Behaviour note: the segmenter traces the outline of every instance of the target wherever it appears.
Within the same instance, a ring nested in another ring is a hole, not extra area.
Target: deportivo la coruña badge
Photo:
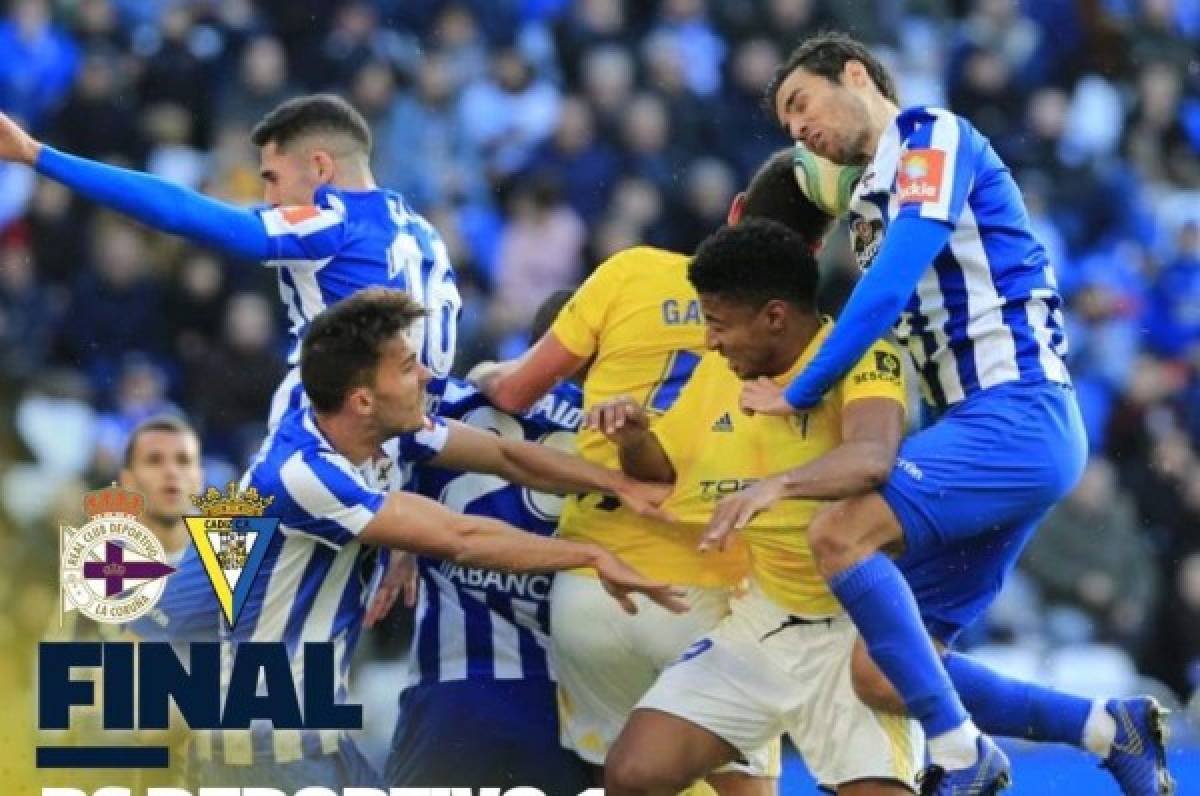
[[[144,498],[139,494],[114,485],[86,494],[83,507],[89,519],[80,529],[60,525],[60,577],[63,613],[76,609],[94,621],[113,624],[125,623],[144,615],[159,601],[166,584],[165,577],[176,570],[167,563],[165,551],[160,541],[140,520],[144,506]]]

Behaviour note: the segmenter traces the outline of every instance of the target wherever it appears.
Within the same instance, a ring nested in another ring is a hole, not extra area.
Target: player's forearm
[[[845,443],[810,463],[784,473],[781,477],[784,496],[788,498],[818,500],[834,500],[865,493],[877,488],[887,480],[895,459],[894,449],[884,445],[865,441]]]
[[[505,412],[520,414],[527,412],[541,395],[528,388],[528,380],[519,376],[520,365],[519,361],[489,363],[474,370],[470,375],[471,379],[496,407]]]
[[[624,481],[621,473],[589,462],[575,455],[565,453],[545,445],[525,441],[503,440],[501,446],[502,460],[496,474],[509,481],[535,490],[560,493],[577,492],[596,492],[608,494],[615,494]]]
[[[875,261],[859,281],[838,318],[838,322],[813,359],[785,390],[785,398],[796,409],[810,408],[818,403],[826,391],[858,362],[870,346],[891,328],[916,288],[921,276],[949,240],[953,228],[944,222],[907,216],[897,218],[889,229]]]
[[[250,259],[267,259],[270,255],[270,242],[260,218],[252,211],[225,204],[197,192],[148,174],[112,166],[66,154],[44,145],[40,149],[34,165],[39,173],[63,184],[91,200],[127,215],[155,229],[178,235],[238,257]]]
[[[543,537],[522,531],[501,521],[470,515],[462,515],[462,522],[456,530],[457,542],[453,559],[455,563],[476,568],[495,569],[517,572],[551,572],[593,566],[598,558],[598,551],[593,545],[554,538]]]
[[[658,483],[674,483],[676,475],[673,466],[656,436],[649,431],[620,440],[617,446],[619,461],[622,470],[626,475],[639,480]]]

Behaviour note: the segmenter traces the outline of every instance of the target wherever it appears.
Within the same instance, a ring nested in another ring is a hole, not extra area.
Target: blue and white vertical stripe
[[[410,660],[410,679],[417,684],[464,680],[550,680],[553,676],[547,657],[549,624],[548,598],[553,576],[542,574],[511,574],[471,568],[423,557],[419,559],[420,588],[413,650]],[[456,511],[500,519],[525,530],[547,536],[554,533],[562,503],[561,497],[535,492],[487,475],[452,472],[427,466],[415,468],[417,490]],[[440,414],[508,438],[535,441],[571,451],[581,417],[581,393],[572,385],[560,385],[523,416],[512,416],[491,406],[483,395],[469,385],[452,379],[447,385]]]
[[[894,330],[899,341],[909,349],[927,400],[938,408],[952,405],[982,389],[1010,382],[1070,382],[1063,360],[1067,347],[1061,303],[1054,274],[1041,244],[1034,238],[1023,202],[1013,178],[987,140],[968,121],[942,109],[920,107],[904,111],[885,132],[852,202],[850,222],[855,234],[885,234],[889,222],[904,213],[953,224],[951,239],[921,278]],[[928,201],[902,201],[898,191],[899,173],[906,156],[924,151],[941,160],[940,191]],[[876,251],[867,241],[860,241],[859,251]]]
[[[348,671],[366,606],[387,562],[386,550],[358,542],[358,535],[384,503],[387,492],[402,487],[404,457],[420,460],[436,455],[448,434],[445,425],[437,422],[431,429],[390,442],[379,457],[357,468],[334,450],[319,431],[310,409],[302,408],[286,414],[269,443],[243,479],[242,488],[256,487],[261,494],[275,497],[268,511],[281,520],[235,628],[222,630],[223,682],[229,682],[237,642],[285,642],[297,693],[304,693],[303,646],[306,642],[333,643],[337,678],[335,697],[344,702],[348,695]],[[246,731],[194,732],[194,750],[201,759],[212,759],[232,765],[284,762],[333,753],[343,730],[281,730],[261,721]]]
[[[277,268],[280,293],[289,317],[288,365],[298,365],[302,334],[315,316],[334,303],[366,287],[380,286],[407,291],[429,311],[426,321],[412,328],[412,344],[422,363],[434,373],[429,395],[438,396],[453,364],[461,302],[447,248],[436,230],[424,218],[412,211],[398,194],[382,190],[345,191],[326,185],[316,190],[313,208],[266,208],[259,211],[272,246],[273,256],[264,264]]]

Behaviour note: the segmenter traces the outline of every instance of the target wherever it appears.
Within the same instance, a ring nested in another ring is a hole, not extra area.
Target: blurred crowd
[[[246,205],[261,197],[249,128],[276,103],[298,92],[333,90],[350,98],[374,126],[374,174],[432,220],[449,245],[465,300],[457,368],[521,351],[530,315],[547,293],[574,286],[608,254],[641,241],[686,252],[722,222],[732,196],[766,155],[789,143],[760,102],[775,67],[803,35],[827,27],[847,30],[870,44],[896,73],[904,104],[936,104],[964,114],[989,137],[1017,177],[1068,304],[1072,369],[1087,421],[1094,459],[1077,491],[1047,518],[1012,587],[972,642],[1038,677],[1059,666],[1068,682],[1153,676],[1185,699],[1200,686],[1200,0],[349,0],[10,0],[0,26],[0,108],[63,150],[151,172]],[[261,440],[268,399],[285,366],[273,274],[250,263],[227,261],[94,209],[25,169],[0,166],[0,517],[5,569],[53,572],[45,530],[78,513],[80,491],[112,479],[129,429],[154,413],[183,411],[203,433],[208,480],[218,484],[240,471]],[[834,311],[855,279],[844,230],[836,230],[824,251],[825,299]]]

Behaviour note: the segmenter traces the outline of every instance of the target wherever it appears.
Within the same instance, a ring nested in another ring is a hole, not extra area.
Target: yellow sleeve
[[[681,456],[686,456],[689,449],[701,438],[696,428],[700,399],[706,390],[704,386],[709,370],[710,357],[704,357],[683,387],[678,398],[669,410],[651,421],[651,431],[654,433],[668,458],[677,471]]]
[[[849,372],[840,383],[842,406],[860,398],[877,397],[890,398],[907,407],[906,377],[900,352],[890,340],[880,339],[875,342],[864,356]]]
[[[571,299],[560,311],[550,330],[562,345],[575,355],[582,358],[589,358],[595,353],[607,318],[619,295],[624,281],[624,270],[622,266],[626,253],[622,251],[600,265],[577,290]]]

